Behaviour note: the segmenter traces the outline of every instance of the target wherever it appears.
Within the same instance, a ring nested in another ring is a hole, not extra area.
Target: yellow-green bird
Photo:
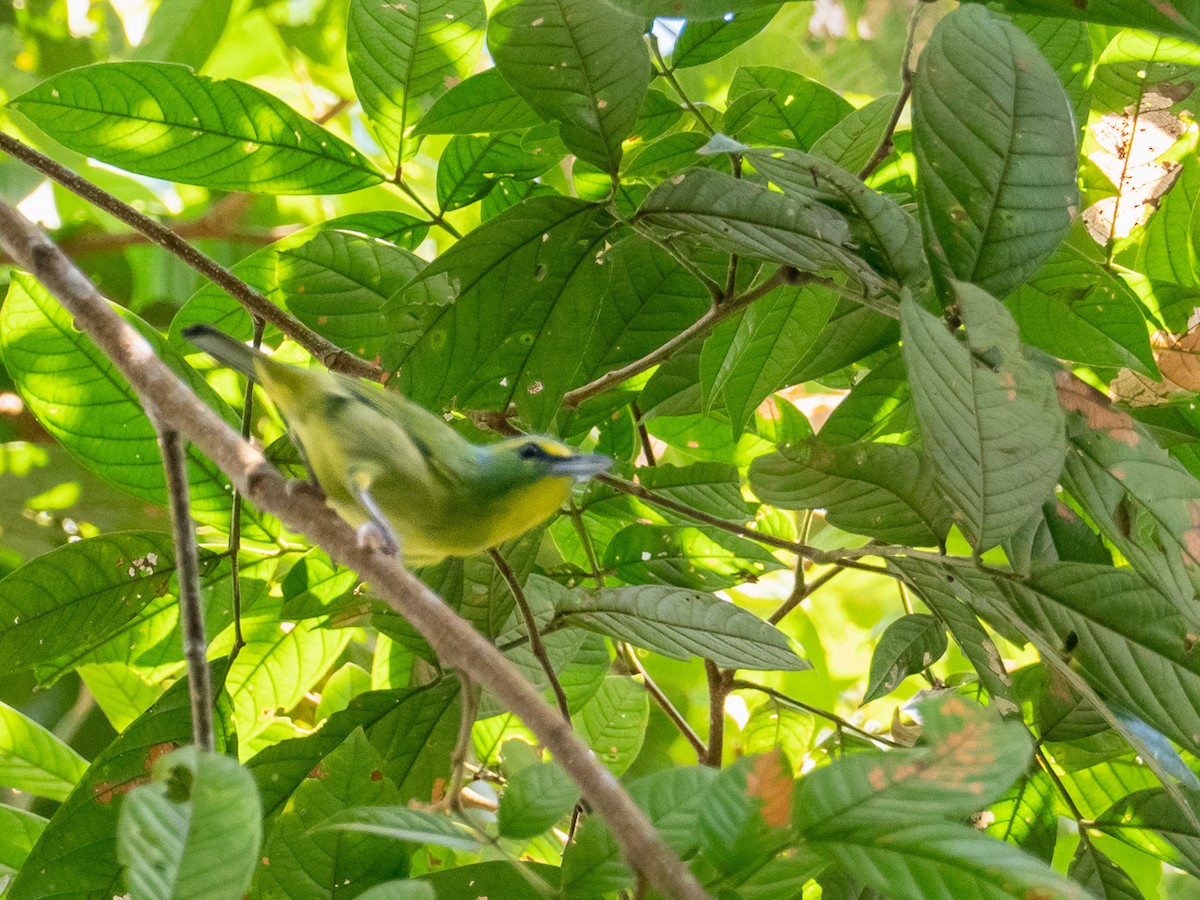
[[[189,341],[262,386],[282,414],[306,462],[331,504],[365,539],[374,529],[385,550],[401,550],[408,565],[427,565],[447,557],[468,557],[523,533],[552,515],[568,498],[572,485],[609,468],[613,461],[606,456],[579,453],[565,443],[543,436],[527,436],[486,445],[471,444],[439,417],[394,392],[383,391],[351,378],[317,368],[301,368],[276,361],[210,326],[194,324],[181,332]]]

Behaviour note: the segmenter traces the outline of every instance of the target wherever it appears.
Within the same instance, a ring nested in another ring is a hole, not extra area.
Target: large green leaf
[[[287,806],[274,821],[263,851],[264,864],[258,867],[249,894],[251,898],[287,897],[330,898],[347,889],[356,891],[407,872],[403,861],[390,851],[387,840],[360,832],[318,829],[334,816],[356,807],[393,804],[398,800],[395,783],[381,774],[382,760],[377,749],[370,744],[361,726],[354,729],[341,745],[325,756],[294,791]]]
[[[1070,445],[1062,482],[1097,528],[1147,581],[1154,585],[1188,623],[1200,623],[1196,593],[1200,588],[1200,545],[1196,510],[1200,507],[1200,485],[1181,464],[1146,435],[1133,421],[1119,411],[1085,411],[1071,414],[1067,422]]]
[[[730,83],[728,94],[729,105],[723,117],[722,130],[742,141],[768,145],[782,145],[804,150],[809,149],[818,138],[851,112],[853,106],[836,92],[794,71],[770,66],[743,66],[736,71]]]
[[[1093,50],[1087,25],[1081,22],[1040,15],[1016,15],[1013,20],[1033,41],[1058,75],[1073,109],[1077,131],[1086,125],[1090,100],[1090,78],[1093,59]]]
[[[627,584],[661,583],[708,591],[733,587],[744,582],[753,583],[766,573],[783,567],[772,554],[754,542],[714,527],[699,527],[691,524],[680,527],[664,527],[638,522],[627,526],[615,534],[605,547],[603,565]]]
[[[698,817],[707,789],[717,777],[716,769],[697,767],[677,767],[649,775],[629,785],[630,796],[647,814],[664,842],[678,855],[688,857],[700,841]],[[592,816],[587,818],[564,854],[563,881],[568,896],[592,897],[632,884],[633,874],[622,858],[617,844],[601,817]]]
[[[111,362],[83,333],[75,329],[71,317],[32,276],[14,272],[8,295],[0,311],[0,341],[7,369],[27,404],[44,428],[83,464],[136,497],[166,506],[167,496],[155,429],[144,413],[137,396]],[[229,482],[216,466],[191,446],[187,451],[192,513],[202,523],[227,528],[230,514]],[[237,417],[200,376],[168,348],[158,333],[140,320],[130,317],[164,362],[236,429]]]
[[[232,0],[164,0],[154,10],[141,41],[134,50],[133,59],[179,63],[197,69],[201,68],[217,45],[226,27],[233,4]]]
[[[890,542],[922,546],[936,545],[944,539],[950,524],[934,491],[933,472],[916,448],[886,444],[866,443],[827,445],[818,437],[800,444],[781,448],[775,453],[755,458],[750,467],[750,484],[760,500],[785,509],[824,509],[827,521],[839,528]]]
[[[0,702],[0,786],[59,801],[64,800],[85,772],[88,764],[77,752],[44,727],[7,704]]]
[[[1030,519],[1053,492],[1065,458],[1064,424],[1051,373],[1028,359],[1017,337],[1015,324],[1001,303],[974,286],[959,283],[958,290],[967,343],[959,343],[940,320],[906,299],[902,319],[903,350],[923,437],[954,522],[980,553],[1003,541]]]
[[[693,67],[721,58],[762,31],[780,10],[782,3],[772,3],[748,8],[732,8],[730,14],[711,20],[692,20],[686,22],[676,41],[671,54],[670,64],[672,69]]]
[[[1108,857],[1097,849],[1091,841],[1081,841],[1068,869],[1068,876],[1096,896],[1106,900],[1143,900],[1143,895],[1129,875]]]
[[[802,271],[826,275],[849,274],[872,293],[882,288],[882,278],[856,254],[849,226],[841,215],[827,207],[772,191],[763,186],[708,169],[692,169],[661,184],[642,202],[638,217],[664,230],[692,235],[708,246],[726,253],[736,253],[793,266]]]
[[[332,194],[352,191],[378,183],[383,177],[360,153],[325,129],[305,119],[273,95],[240,81],[209,79],[182,66],[145,62],[103,63],[62,72],[10,102],[56,140],[70,148],[132,172],[216,189],[291,194]]]
[[[488,26],[488,46],[502,75],[512,88],[546,119],[557,123],[564,143],[581,159],[609,173],[616,173],[621,163],[621,142],[631,134],[650,80],[650,61],[642,36],[642,20],[591,0],[507,0],[493,15]]]
[[[98,754],[73,790],[55,813],[6,895],[10,900],[40,900],[55,896],[114,896],[124,889],[121,869],[116,856],[118,817],[127,793],[146,781],[156,759],[192,740],[191,710],[187,679],[180,679],[148,710]],[[216,720],[217,751],[225,751],[230,735],[220,707]],[[214,681],[221,682],[214,671]]]
[[[999,0],[999,6],[1010,12],[1039,14],[1140,29],[1145,28],[1194,40],[1200,39],[1200,4],[1195,0],[1175,0],[1169,4],[1151,0],[1091,0],[1082,6],[1074,0]],[[982,2],[982,0],[968,0],[968,2]]]
[[[561,767],[552,762],[540,762],[519,770],[509,776],[497,815],[497,826],[501,835],[510,838],[531,838],[547,830],[569,813],[581,796],[579,789]]]
[[[15,875],[21,868],[40,835],[46,827],[47,820],[31,812],[3,804],[0,808],[0,875]]]
[[[427,266],[407,288],[389,300],[386,309],[396,328],[396,338],[384,360],[388,368],[401,368],[400,388],[416,401],[435,408],[455,400],[459,405],[503,409],[512,401],[535,429],[545,427],[558,408],[563,393],[571,386],[600,306],[595,302],[609,273],[602,253],[610,219],[604,208],[565,197],[537,197],[523,203],[480,226]]]
[[[629,677],[612,676],[605,678],[600,688],[572,719],[580,738],[596,758],[615,776],[620,776],[632,765],[639,753],[646,738],[649,719],[649,695],[644,687]]]
[[[1197,203],[1200,199],[1200,160],[1193,154],[1187,154],[1183,160],[1178,179],[1162,200],[1147,229],[1141,247],[1145,274],[1152,279],[1188,287],[1200,286],[1200,254],[1197,249]]]
[[[348,227],[306,231],[304,238],[294,237],[274,249],[276,290],[286,298],[287,308],[300,320],[328,339],[362,357],[370,359],[378,356],[389,333],[383,310],[385,301],[419,272],[424,262],[409,251],[380,238],[361,234]]]
[[[784,635],[752,614],[714,596],[684,589],[656,586],[632,586],[597,590],[576,589],[565,593],[556,606],[555,623],[586,628],[675,659],[686,660],[693,656],[710,659],[722,667],[798,671],[810,668],[810,663],[795,654]]]
[[[1183,816],[1172,798],[1159,787],[1131,793],[1117,802],[1095,820],[1099,829],[1129,844],[1152,854],[1196,877],[1200,877],[1200,829]],[[1200,808],[1200,791],[1187,792],[1194,808]]]
[[[427,844],[454,850],[476,850],[480,844],[479,838],[471,833],[466,825],[440,813],[415,808],[392,806],[363,806],[349,808],[335,814],[318,827],[318,831],[337,831],[365,835],[375,835],[393,840]]]
[[[438,98],[417,124],[413,134],[479,134],[528,128],[541,123],[542,119],[506,82],[498,69],[490,68],[471,76],[452,87],[449,91]]]
[[[1025,771],[1033,752],[1030,736],[1021,723],[1003,723],[996,713],[955,695],[920,703],[925,745],[905,750],[863,752],[846,756],[827,767],[815,770],[800,781],[793,810],[796,827],[807,840],[836,840],[860,829],[892,830],[921,820],[961,818],[977,811],[999,796]]]
[[[949,898],[970,897],[974,900],[1026,900],[1035,897],[1057,900],[1087,900],[1091,895],[1044,863],[1014,847],[984,835],[970,827],[950,822],[914,823],[911,818],[893,821],[890,828],[864,826],[840,833],[836,840],[823,841],[814,848],[827,853],[857,878],[895,900],[924,900],[932,896]]]
[[[928,242],[944,257],[954,277],[977,284],[1002,298],[1032,274],[1063,239],[1077,207],[1075,135],[1070,106],[1058,77],[1033,43],[1019,28],[978,6],[961,6],[942,19],[922,52],[913,85],[913,131],[918,170],[918,192]]]
[[[503,174],[522,180],[530,180],[542,174],[560,160],[558,154],[532,151],[525,147],[522,133],[503,131],[486,135],[457,135],[451,138],[440,156],[438,166],[437,191],[439,206],[444,210],[453,210],[474,202],[489,193]]]
[[[1048,863],[1053,859],[1058,827],[1055,784],[1048,773],[1041,769],[1036,769],[1014,783],[980,818],[986,824],[986,830],[990,835],[1013,844]]]
[[[450,85],[470,76],[483,43],[486,14],[482,0],[410,0],[404,3],[381,3],[376,0],[350,0],[346,44],[347,60],[358,97],[382,145],[393,162],[409,157],[416,148],[405,143],[418,119]]]
[[[30,561],[0,581],[0,672],[12,673],[47,662],[67,652],[83,653],[100,646],[158,597],[167,592],[175,569],[171,536],[166,534],[130,532],[99,536],[69,544]]]
[[[863,184],[855,175],[817,155],[791,150],[748,151],[745,155],[758,170],[786,193],[829,206],[842,212],[848,218],[855,241],[863,246],[858,251],[875,263],[879,269],[894,278],[920,300],[931,290],[931,275],[922,249],[920,227],[914,218],[891,199]]]
[[[1005,299],[1005,304],[1018,323],[1023,340],[1059,358],[1096,367],[1128,367],[1153,377],[1157,372],[1145,320],[1136,297],[1123,281],[1072,247],[1065,245],[1057,249],[1028,281]]]
[[[201,896],[215,900],[237,900],[243,896],[258,863],[262,832],[260,803],[252,777],[229,756],[202,751],[193,746],[180,750],[154,761],[153,782],[135,787],[122,805],[118,825],[118,854],[131,894],[142,900],[170,900],[186,896]]]

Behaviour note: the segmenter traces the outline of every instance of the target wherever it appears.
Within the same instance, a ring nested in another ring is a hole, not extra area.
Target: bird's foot
[[[360,525],[356,531],[358,546],[363,549],[381,552],[386,555],[398,557],[400,553],[400,547],[397,539],[389,530],[381,527],[375,521],[367,521]]]

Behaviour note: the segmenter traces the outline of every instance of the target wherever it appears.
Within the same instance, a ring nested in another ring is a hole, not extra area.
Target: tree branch
[[[179,432],[162,420],[157,413],[151,412],[150,417],[155,426],[162,455],[166,486],[168,491],[177,571],[183,651],[188,673],[188,682],[194,743],[207,752],[215,750],[211,676],[207,660],[207,644],[199,579],[199,567],[195,532],[190,510],[185,446]]]
[[[880,143],[869,160],[859,174],[859,179],[865,181],[894,149],[893,136],[900,118],[912,92],[914,71],[911,67],[911,58],[914,47],[917,27],[924,7],[924,0],[914,9],[910,18],[905,49],[902,60],[902,83],[901,90]]]
[[[63,187],[143,234],[152,242],[176,256],[193,269],[223,289],[253,315],[261,318],[298,343],[328,368],[351,375],[379,381],[384,377],[381,369],[332,343],[295,319],[260,293],[181,238],[176,232],[134,209],[99,187],[13,137],[0,131],[0,149],[49,178]],[[10,252],[10,256],[19,262],[19,258]]]
[[[219,466],[260,509],[280,517],[289,527],[302,533],[373,585],[381,598],[413,625],[447,666],[459,669],[489,689],[519,716],[577,784],[596,812],[605,819],[628,864],[672,900],[692,900],[709,896],[691,872],[661,840],[648,818],[561,718],[521,676],[516,667],[395,559],[360,544],[353,529],[309,492],[288,490],[287,481],[213,411],[203,404],[155,354],[148,341],[113,311],[89,279],[42,233],[10,207],[0,203],[0,244],[59,299],[78,325],[110,359],[145,403],[153,407],[164,426],[176,428]]]

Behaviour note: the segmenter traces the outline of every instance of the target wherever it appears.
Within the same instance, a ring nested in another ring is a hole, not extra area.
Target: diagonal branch
[[[491,689],[533,732],[576,783],[595,811],[606,821],[629,866],[656,889],[671,900],[692,900],[709,896],[683,862],[664,844],[648,818],[561,718],[522,677],[516,667],[396,560],[359,544],[354,530],[310,492],[288,490],[288,482],[210,408],[203,404],[155,354],[147,340],[114,312],[90,280],[39,230],[8,205],[0,203],[0,245],[43,283],[75,319],[75,324],[97,344],[166,427],[175,428],[218,465],[259,508],[277,516],[376,587],[381,597],[416,628],[447,666],[457,668]]]

